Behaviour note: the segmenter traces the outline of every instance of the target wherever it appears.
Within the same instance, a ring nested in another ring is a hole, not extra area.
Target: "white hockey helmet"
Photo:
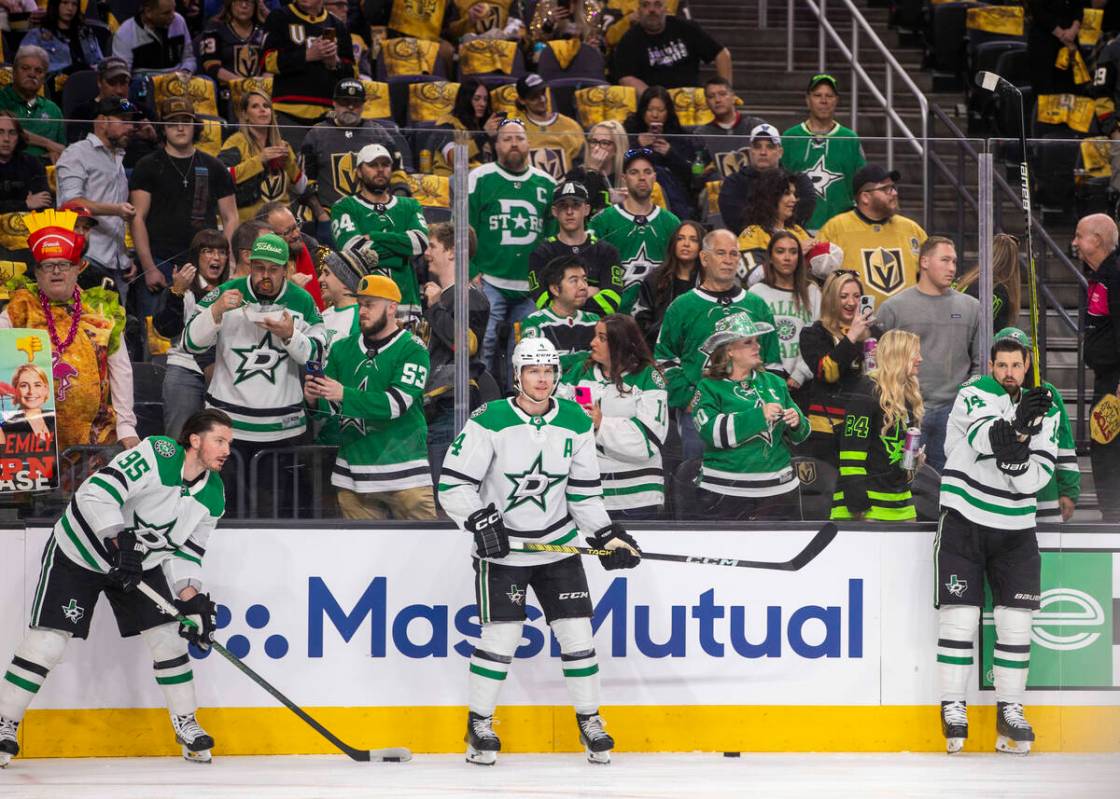
[[[527,366],[542,365],[554,367],[556,382],[559,383],[560,371],[560,357],[554,346],[548,339],[539,337],[528,337],[522,339],[516,346],[513,352],[511,361],[513,386],[520,394],[522,390],[520,379],[522,369]]]

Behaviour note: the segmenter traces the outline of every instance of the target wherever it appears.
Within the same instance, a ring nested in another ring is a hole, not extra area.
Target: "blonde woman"
[[[283,140],[276,124],[271,99],[261,91],[252,90],[245,93],[240,102],[237,111],[240,130],[227,138],[218,159],[228,167],[235,183],[238,214],[241,222],[249,221],[264,204],[275,201],[290,204],[292,195],[299,196],[305,192],[308,182],[297,162],[296,155],[289,144]]]
[[[909,485],[922,460],[919,455],[916,467],[904,468],[903,453],[909,428],[920,428],[924,409],[918,381],[919,368],[922,361],[919,336],[906,331],[892,330],[883,335],[876,350],[877,367],[859,379],[847,398],[844,424],[837,429],[840,477],[834,494],[831,518],[835,520],[860,519],[894,522],[916,520],[916,513]]]
[[[879,337],[881,330],[874,322],[874,317],[861,311],[862,284],[852,271],[838,269],[827,277],[821,292],[819,319],[800,332],[800,355],[812,376],[799,393],[799,400],[806,411],[812,432],[804,452],[834,465],[836,461],[833,428],[844,421],[843,394],[852,389],[863,373],[864,349],[868,339]]]
[[[801,519],[799,485],[791,466],[790,445],[800,443],[809,435],[808,423],[791,397],[784,379],[765,370],[758,337],[774,330],[770,324],[753,322],[747,314],[739,313],[722,318],[700,349],[710,357],[690,408],[704,447],[697,499],[698,510],[705,518],[732,519]]]
[[[28,363],[17,367],[12,376],[11,385],[18,411],[4,419],[0,431],[0,443],[4,442],[7,436],[30,433],[44,443],[49,442],[51,434],[50,420],[53,416],[52,411],[44,411],[44,407],[50,399],[50,384],[46,372],[37,365]]]
[[[1019,254],[1020,246],[1017,238],[1009,234],[998,234],[993,238],[992,253],[993,287],[993,331],[999,331],[1017,323],[1021,304],[1021,287]],[[955,285],[955,289],[979,299],[979,264],[960,278]]]

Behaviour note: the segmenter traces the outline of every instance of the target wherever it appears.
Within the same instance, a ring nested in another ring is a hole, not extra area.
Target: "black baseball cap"
[[[858,193],[863,190],[865,186],[880,183],[888,179],[897,183],[900,179],[900,173],[896,170],[889,171],[880,165],[874,164],[868,164],[856,172],[852,183],[853,195]]]
[[[353,78],[344,78],[337,83],[334,90],[333,99],[337,100],[342,99],[353,99],[366,100],[366,95],[365,88],[361,81]]]
[[[518,98],[523,100],[528,99],[543,91],[547,90],[547,86],[544,80],[539,74],[533,73],[529,73],[519,78],[516,84],[516,91]]]
[[[826,83],[830,85],[834,91],[838,92],[838,81],[833,75],[826,73],[820,73],[812,76],[809,80],[808,87],[806,91],[810,92],[822,83]]]
[[[140,115],[140,109],[126,98],[109,97],[98,100],[95,109],[95,116],[111,116],[132,119]]]
[[[585,203],[590,203],[590,198],[588,190],[582,183],[568,180],[561,183],[556,189],[552,198],[552,204],[554,205],[564,200],[574,200]]]

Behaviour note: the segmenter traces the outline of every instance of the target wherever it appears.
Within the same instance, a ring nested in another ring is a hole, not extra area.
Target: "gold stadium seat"
[[[235,114],[244,94],[251,90],[262,91],[271,98],[273,81],[272,77],[250,77],[231,81],[229,85],[230,91],[230,103],[231,113]]]
[[[224,121],[220,117],[200,114],[199,121],[202,125],[202,134],[197,143],[198,149],[216,158],[221,150],[223,141]]]
[[[163,100],[177,96],[189,96],[196,114],[207,116],[219,116],[217,107],[216,86],[211,79],[201,76],[192,76],[186,85],[178,73],[167,73],[152,76],[154,99],[157,109]]]
[[[407,37],[382,40],[378,61],[378,73],[383,69],[386,76],[390,78],[433,75],[437,68],[439,43]]]
[[[485,83],[507,82],[516,78],[525,72],[524,62],[517,42],[497,39],[476,39],[458,46],[460,77],[472,76]]]
[[[362,112],[362,117],[366,119],[390,119],[392,116],[389,87],[387,83],[363,79],[362,83],[366,93],[366,99]]]
[[[597,86],[580,89],[575,92],[575,102],[578,120],[585,130],[598,123],[610,120],[623,122],[629,114],[637,111],[637,91],[631,86]]]
[[[678,120],[682,126],[689,127],[706,124],[712,121],[714,117],[706,103],[703,87],[681,87],[667,90],[673,101]]]
[[[432,82],[410,84],[408,88],[408,125],[421,123],[434,123],[441,117],[451,112],[460,84],[446,81],[434,81]]]
[[[450,208],[450,179],[445,176],[422,174],[407,174],[408,185],[413,198],[420,202],[423,207],[444,208]]]

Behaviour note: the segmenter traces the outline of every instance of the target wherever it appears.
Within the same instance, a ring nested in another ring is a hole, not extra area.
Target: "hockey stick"
[[[642,552],[640,557],[645,560],[666,561],[696,564],[785,571],[798,571],[818,556],[837,535],[838,530],[835,524],[829,522],[824,524],[803,550],[791,559],[783,562],[761,561],[714,557]],[[540,544],[529,543],[510,551],[527,553],[538,552],[550,552],[598,557],[612,554],[612,550],[598,549],[575,546]]]
[[[1030,181],[1025,131],[1025,117],[1024,98],[1021,90],[1014,84],[993,72],[981,71],[976,76],[976,84],[986,91],[993,92],[1001,87],[1009,89],[1018,97],[1020,117],[1019,139],[1021,151],[1020,172],[1021,194],[1024,216],[1027,254],[1030,332],[1032,348],[1032,374],[1036,388],[1041,386],[1039,347],[1039,310],[1037,272],[1033,236],[1033,219],[1032,215]]]
[[[412,759],[412,753],[408,748],[396,747],[374,750],[357,749],[345,743],[288,698],[227,649],[215,641],[209,645],[316,731],[353,760],[361,762],[406,762]],[[196,628],[198,624],[194,621],[179,614],[177,609],[156,591],[144,582],[140,582],[136,588],[146,596],[165,614],[171,616],[181,624]]]

